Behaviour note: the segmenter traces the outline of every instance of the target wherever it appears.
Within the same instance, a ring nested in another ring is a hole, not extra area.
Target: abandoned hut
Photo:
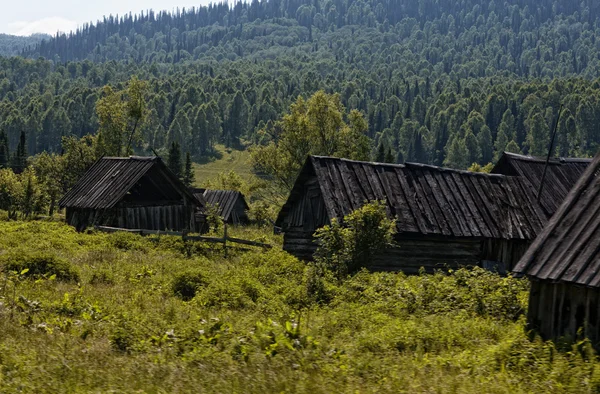
[[[276,223],[284,234],[284,249],[300,258],[311,259],[317,246],[313,239],[313,232],[335,218],[339,220],[368,201],[381,200],[386,201],[388,216],[397,218],[397,231],[395,241],[399,247],[387,250],[375,258],[370,269],[377,270],[401,270],[407,273],[416,273],[422,267],[429,271],[440,268],[482,264],[495,267],[500,270],[512,268],[547,221],[547,217],[536,203],[530,185],[519,178],[454,170],[419,164],[407,163],[403,165],[363,162],[327,157],[310,156],[307,160],[297,179],[288,199],[279,214]]]
[[[243,224],[248,223],[248,217],[247,212],[249,207],[242,193],[234,190],[217,190],[211,189],[197,188],[193,190],[194,195],[198,198],[205,201],[207,205],[218,205],[218,213],[227,224]]]
[[[600,341],[600,153],[589,166],[547,225],[514,269],[515,273],[527,275],[531,280],[528,315],[528,325],[539,332],[544,339],[554,339],[565,336],[575,339],[579,328],[584,328],[584,333],[597,346]]]
[[[132,229],[191,231],[198,231],[200,224],[195,216],[196,211],[203,208],[203,204],[191,192],[167,167],[159,157],[133,157],[105,157],[97,161],[76,184],[59,202],[59,206],[66,209],[66,221],[80,231],[89,226],[99,225]]]
[[[547,215],[552,216],[557,209],[591,162],[591,159],[579,158],[553,158],[549,160],[540,200],[541,205]],[[509,176],[518,176],[529,182],[534,189],[537,196],[546,163],[546,158],[542,158],[504,152],[498,162],[494,167],[490,173],[501,174]]]

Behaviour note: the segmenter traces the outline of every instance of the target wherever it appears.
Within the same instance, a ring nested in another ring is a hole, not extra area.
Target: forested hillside
[[[164,152],[174,140],[197,159],[211,154],[216,142],[232,146],[262,144],[276,138],[273,122],[283,116],[298,96],[308,97],[319,90],[338,94],[345,113],[357,108],[367,120],[372,159],[422,162],[465,168],[472,163],[490,163],[504,150],[540,155],[547,150],[550,128],[562,102],[566,109],[560,121],[556,155],[593,155],[600,143],[600,65],[599,50],[600,4],[592,1],[566,2],[515,0],[505,2],[471,1],[451,2],[427,0],[315,1],[268,1],[230,5],[221,4],[168,14],[150,12],[118,18],[109,17],[95,25],[85,26],[73,34],[54,37],[22,53],[28,58],[0,58],[0,124],[11,153],[17,149],[22,131],[26,134],[27,153],[60,152],[62,136],[82,136],[100,129],[97,104],[108,92],[102,88],[107,84],[125,95],[131,75],[149,83],[143,93],[147,111],[139,128],[142,137],[133,144],[138,153]]]
[[[17,36],[4,34],[0,34],[0,56],[13,56],[21,54],[24,49],[36,45],[44,39],[49,39],[50,36],[42,34],[36,34],[29,36]]]

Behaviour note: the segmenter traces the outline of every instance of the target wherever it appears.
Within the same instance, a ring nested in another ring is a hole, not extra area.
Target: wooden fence
[[[192,236],[182,232],[170,231],[145,230],[143,229],[129,229],[116,227],[102,226],[94,226],[99,231],[110,233],[117,232],[125,232],[137,234],[144,236],[155,235],[181,236],[184,241],[193,241],[215,243],[219,243],[223,244],[226,252],[227,243],[234,243],[265,248],[272,248],[272,246],[264,243],[231,237],[227,235],[227,226],[225,223],[223,237]]]

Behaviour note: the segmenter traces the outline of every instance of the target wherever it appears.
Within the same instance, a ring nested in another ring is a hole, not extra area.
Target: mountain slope
[[[33,47],[44,39],[49,39],[50,36],[42,34],[35,34],[27,37],[10,35],[4,34],[0,34],[0,56],[15,56],[20,54],[25,48],[29,47]]]
[[[600,66],[595,31],[600,15],[600,4],[589,0],[580,3],[524,0],[509,0],[503,4],[492,1],[468,0],[453,2],[438,0],[331,0],[261,1],[256,0],[249,3],[237,3],[230,8],[225,4],[212,5],[173,13],[151,12],[117,18],[109,17],[94,25],[86,25],[74,33],[52,38],[28,52],[32,57],[42,56],[63,61],[88,59],[93,61],[124,60],[139,62],[151,61],[169,63],[201,59],[234,60],[242,58],[262,59],[289,53],[290,47],[310,55],[323,47],[338,60],[366,67],[370,64],[409,58],[417,68],[431,67],[442,73],[456,73],[463,76],[483,76],[505,71],[522,76],[557,76],[579,74],[593,77]]]

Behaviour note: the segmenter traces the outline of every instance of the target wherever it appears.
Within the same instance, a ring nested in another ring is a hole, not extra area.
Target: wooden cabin
[[[528,250],[514,269],[514,273],[526,275],[531,279],[531,287],[529,299],[528,323],[531,328],[537,330],[544,339],[554,339],[562,337],[576,338],[578,329],[583,328],[583,332],[598,349],[600,342],[600,153],[591,163],[542,232]]]
[[[105,157],[97,161],[76,184],[59,202],[59,206],[66,209],[66,221],[80,231],[90,226],[99,225],[132,229],[187,231],[198,231],[203,223],[198,223],[195,213],[205,207],[178,178],[167,167],[159,157]]]
[[[548,216],[552,216],[578,180],[585,171],[592,159],[578,158],[552,158],[549,160],[540,200],[542,208]],[[535,191],[536,197],[546,164],[546,158],[527,156],[512,153],[504,152],[498,162],[490,173],[512,176],[518,176],[531,184]]]
[[[429,272],[437,268],[450,268],[480,264],[501,271],[512,268],[547,221],[547,217],[537,204],[531,186],[519,178],[454,170],[419,164],[407,163],[403,165],[363,162],[327,157],[311,156],[307,160],[297,179],[288,199],[279,214],[276,223],[284,234],[284,249],[302,259],[311,259],[317,247],[313,238],[313,232],[335,218],[339,220],[368,201],[381,200],[386,201],[389,218],[397,218],[396,248],[388,250],[376,257],[369,268],[375,270],[399,270],[409,273],[417,273],[422,266]]]
[[[249,207],[242,193],[237,191],[229,190],[220,190],[199,188],[195,188],[193,191],[194,195],[198,198],[205,201],[206,204],[213,205],[218,205],[220,215],[226,223],[235,225],[248,223],[249,219],[247,213]]]

